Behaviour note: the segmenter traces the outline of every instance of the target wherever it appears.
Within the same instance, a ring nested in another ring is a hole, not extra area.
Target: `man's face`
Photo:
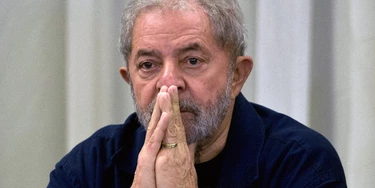
[[[221,123],[228,111],[231,101],[231,80],[228,73],[230,60],[228,54],[217,46],[210,27],[208,18],[201,10],[193,12],[189,10],[177,11],[167,10],[163,11],[155,10],[140,15],[136,21],[133,33],[132,51],[129,58],[127,70],[130,76],[130,82],[134,99],[137,107],[137,113],[142,124],[146,126],[150,119],[154,103],[158,92],[163,85],[168,86],[175,85],[179,90],[180,107],[182,119],[185,127],[188,143],[198,142],[211,135]]]

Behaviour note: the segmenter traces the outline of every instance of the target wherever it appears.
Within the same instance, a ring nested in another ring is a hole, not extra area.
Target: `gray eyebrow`
[[[208,53],[208,50],[200,45],[201,44],[197,43],[193,42],[195,43],[190,43],[175,50],[174,51],[173,55],[176,56],[177,56],[180,54],[182,54],[191,51],[199,51],[204,53]],[[161,55],[161,53],[159,51],[155,50],[143,49],[139,49],[141,50],[138,50],[135,56],[135,59],[137,59],[140,57],[144,56],[148,56],[153,57],[151,56],[156,56],[160,57]]]
[[[190,51],[206,51],[200,44],[196,43],[189,43],[191,44],[187,44],[187,45],[180,48],[176,50],[174,54],[176,55],[179,54],[184,53]]]
[[[159,52],[155,50],[139,49],[141,50],[138,50],[136,55],[135,58],[136,59],[142,56],[160,56],[160,52]]]

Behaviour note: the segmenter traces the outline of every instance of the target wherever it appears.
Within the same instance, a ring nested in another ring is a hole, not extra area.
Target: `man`
[[[331,144],[319,134],[288,117],[247,101],[240,92],[253,66],[252,58],[244,55],[245,44],[244,39],[243,19],[237,2],[232,0],[132,0],[125,10],[121,32],[121,50],[127,63],[125,67],[120,68],[120,72],[125,81],[130,84],[137,112],[129,117],[123,125],[113,125],[105,127],[77,146],[58,163],[55,170],[51,172],[49,187],[221,187],[346,187],[345,178],[340,160]]]

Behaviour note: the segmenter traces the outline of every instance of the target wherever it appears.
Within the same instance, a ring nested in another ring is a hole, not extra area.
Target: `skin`
[[[155,98],[156,100],[151,120],[148,126],[144,145],[138,157],[138,163],[132,187],[197,187],[197,176],[193,164],[207,161],[219,154],[224,148],[230,124],[235,98],[239,93],[253,66],[252,59],[247,56],[241,56],[236,59],[236,64],[231,85],[231,104],[228,112],[215,134],[200,143],[193,143],[188,145],[186,141],[185,128],[181,120],[195,115],[190,112],[180,112],[179,98],[190,98],[201,104],[206,105],[214,103],[217,94],[224,90],[226,86],[230,60],[228,53],[217,45],[212,33],[207,15],[199,8],[195,7],[197,11],[154,10],[142,14],[137,18],[133,32],[133,39],[132,50],[127,67],[121,67],[120,72],[125,81],[132,84],[136,101],[141,108],[146,108]],[[178,143],[177,148],[161,148],[161,143]]]

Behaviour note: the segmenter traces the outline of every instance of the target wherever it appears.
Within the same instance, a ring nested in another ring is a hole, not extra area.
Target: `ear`
[[[231,94],[232,99],[235,99],[240,92],[244,84],[251,72],[253,67],[253,61],[251,57],[249,56],[238,56],[236,60],[233,78],[232,83],[232,96]]]
[[[119,69],[121,70],[119,70],[122,77],[129,85],[131,81],[130,77],[130,74],[127,67],[124,66]]]

